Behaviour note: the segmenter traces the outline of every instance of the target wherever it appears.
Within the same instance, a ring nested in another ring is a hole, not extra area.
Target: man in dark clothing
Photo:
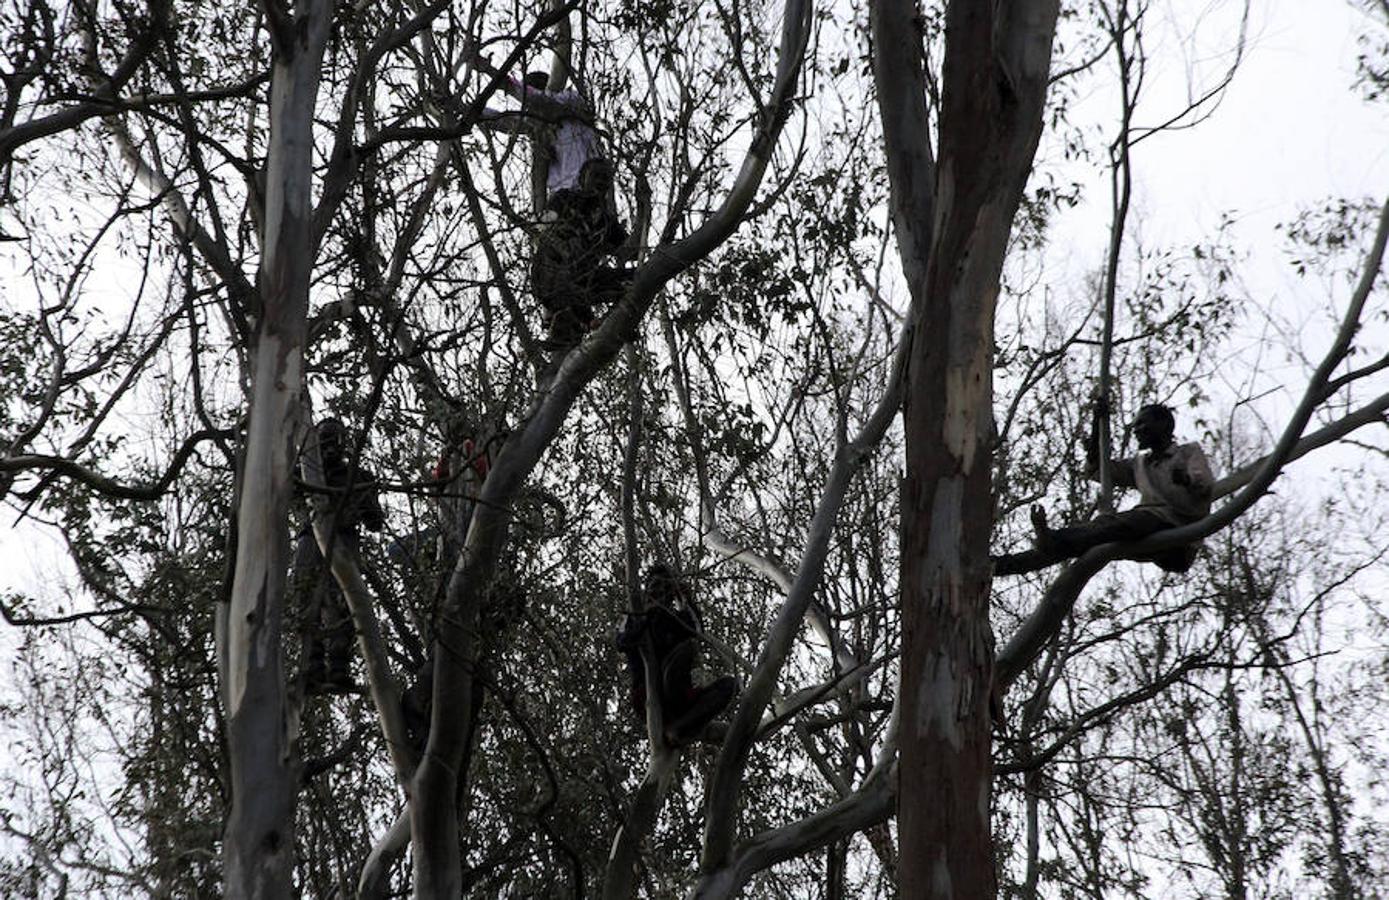
[[[531,284],[536,298],[543,308],[553,350],[566,350],[579,342],[583,334],[593,326],[594,305],[611,303],[618,299],[632,277],[629,269],[613,265],[606,259],[621,247],[628,233],[607,200],[613,182],[613,165],[603,158],[594,158],[585,163],[576,188],[561,190],[551,196],[542,220],[531,262]]]
[[[645,660],[641,651],[644,638],[649,637],[652,663],[657,670],[665,741],[675,747],[690,742],[725,708],[737,693],[736,679],[724,676],[703,687],[693,685],[692,671],[698,660],[698,644],[703,625],[692,596],[667,567],[657,564],[646,572],[646,610],[626,616],[617,636],[617,646],[625,653],[632,680],[631,703],[636,714],[645,722],[647,706],[647,681]]]
[[[1172,410],[1164,405],[1152,404],[1141,407],[1133,423],[1133,433],[1142,452],[1129,459],[1109,460],[1116,486],[1138,488],[1141,504],[1124,512],[1103,514],[1090,521],[1057,529],[1049,528],[1044,508],[1034,505],[1032,512],[1036,551],[994,558],[994,574],[1006,575],[1030,570],[1075,556],[1103,543],[1135,541],[1163,530],[1198,521],[1210,512],[1214,479],[1206,456],[1197,443],[1176,444],[1173,439],[1175,420]],[[1169,572],[1186,572],[1193,563],[1200,545],[1192,544],[1156,554],[1149,560]],[[1086,449],[1091,478],[1097,474],[1099,451],[1097,435],[1093,433]]]
[[[351,615],[341,590],[321,552],[309,517],[297,535],[292,584],[305,612],[305,693],[344,693],[354,688],[350,672],[355,631]],[[375,476],[351,462],[352,450],[346,428],[340,420],[331,417],[318,424],[317,434],[323,482],[332,493],[328,507],[335,515],[332,541],[340,542],[355,555],[359,545],[359,525],[373,532],[382,530],[385,518],[378,500]]]

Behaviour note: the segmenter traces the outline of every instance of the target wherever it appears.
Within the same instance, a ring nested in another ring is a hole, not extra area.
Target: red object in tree
[[[470,438],[464,440],[462,450],[478,477],[480,481],[485,479],[489,470],[490,464],[485,448],[481,453],[477,452],[475,442]]]
[[[437,459],[432,471],[433,478],[437,481],[444,482],[449,480],[451,475],[451,468],[447,451],[443,451]]]

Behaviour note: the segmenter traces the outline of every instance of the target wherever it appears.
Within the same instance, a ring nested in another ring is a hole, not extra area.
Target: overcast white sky
[[[1232,208],[1266,224],[1287,214],[1289,208],[1316,201],[1329,194],[1382,193],[1389,183],[1389,105],[1364,103],[1353,87],[1358,34],[1372,23],[1343,0],[1275,0],[1255,3],[1248,56],[1223,105],[1196,133],[1161,135],[1137,151],[1141,184],[1150,191],[1162,191],[1161,202],[1150,196],[1146,208],[1163,228],[1176,232],[1194,222],[1210,226],[1221,212]]]
[[[1275,225],[1331,196],[1389,197],[1389,103],[1366,104],[1352,87],[1360,33],[1378,27],[1343,0],[1255,0],[1246,61],[1214,117],[1193,131],[1160,136],[1141,144],[1135,155],[1134,221],[1149,245],[1190,245],[1212,238],[1224,214],[1236,214],[1235,243],[1248,253],[1240,273],[1243,284],[1294,311],[1324,303],[1326,298],[1290,276]],[[1161,66],[1137,122],[1150,125],[1182,102],[1188,69],[1208,76],[1218,70],[1234,30],[1227,13],[1202,22],[1200,47],[1157,44],[1150,48]],[[1109,221],[1107,188],[1100,172],[1091,172],[1098,178],[1090,186],[1087,202],[1057,218],[1047,279],[1080,286],[1100,262]],[[0,509],[0,592],[52,590],[67,567],[63,545],[47,531],[25,526],[13,529],[14,512]],[[1074,111],[1112,128],[1114,95],[1099,90],[1083,99]],[[1166,14],[1181,25],[1222,4],[1218,0],[1172,0]],[[0,657],[16,644],[16,632],[0,624]],[[9,667],[0,667],[0,692],[8,696]]]
[[[1254,251],[1247,274],[1255,279],[1277,259],[1259,249],[1276,250],[1279,244],[1272,227],[1332,195],[1385,197],[1389,192],[1389,102],[1366,103],[1354,88],[1358,36],[1368,29],[1383,30],[1344,0],[1254,0],[1246,56],[1226,97],[1210,118],[1192,130],[1157,135],[1134,148],[1134,219],[1146,242],[1188,244],[1213,234],[1223,214],[1234,213],[1240,221],[1239,242]],[[1192,71],[1199,86],[1208,85],[1225,66],[1236,30],[1236,4],[1227,0],[1173,0],[1162,19],[1181,29],[1204,10],[1198,46],[1184,45],[1169,36],[1149,48],[1156,64],[1134,124],[1152,126],[1183,106]],[[1108,222],[1108,190],[1103,181],[1094,182],[1087,204],[1060,218],[1060,230],[1093,237],[1078,243],[1101,253]],[[1115,95],[1097,92],[1080,99],[1075,114],[1103,123],[1109,135],[1117,106]]]
[[[1335,197],[1381,201],[1389,195],[1389,102],[1367,103],[1355,85],[1360,35],[1368,31],[1383,38],[1387,30],[1344,0],[1255,0],[1251,9],[1245,58],[1218,108],[1194,129],[1159,134],[1140,143],[1133,153],[1134,188],[1127,247],[1184,249],[1214,239],[1224,218],[1233,220],[1225,238],[1238,254],[1237,287],[1280,322],[1293,324],[1278,340],[1299,340],[1307,357],[1318,357],[1329,341],[1331,310],[1343,306],[1350,289],[1294,276],[1286,240],[1275,227]],[[1228,67],[1239,29],[1239,0],[1156,0],[1148,45],[1151,64],[1134,123],[1139,128],[1160,123],[1187,105],[1188,96],[1210,87]],[[1062,304],[1090,295],[1087,280],[1102,266],[1110,220],[1109,184],[1102,151],[1095,163],[1066,170],[1066,175],[1087,183],[1084,203],[1055,217],[1041,279]],[[1241,430],[1256,424],[1276,430],[1297,399],[1305,376],[1304,363],[1264,344],[1266,322],[1252,316],[1227,352],[1244,363],[1258,353],[1263,372],[1251,381],[1247,365],[1224,366],[1231,383],[1206,385],[1212,400],[1200,411],[1213,421],[1222,421],[1239,395],[1274,390],[1254,407],[1241,407]],[[1111,74],[1074,101],[1072,121],[1094,121],[1096,146],[1112,139],[1117,127],[1118,92]],[[1328,461],[1345,457],[1329,447],[1310,466],[1326,473]],[[1044,138],[1041,152],[1055,159],[1060,152]],[[1362,340],[1383,339],[1381,334],[1362,334]]]

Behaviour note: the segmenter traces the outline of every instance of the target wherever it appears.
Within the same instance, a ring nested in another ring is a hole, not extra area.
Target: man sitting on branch
[[[1045,508],[1035,505],[1030,513],[1035,534],[1035,550],[993,558],[995,575],[1021,574],[1074,557],[1093,547],[1112,542],[1133,542],[1164,530],[1196,522],[1209,514],[1214,482],[1208,459],[1197,443],[1174,443],[1175,416],[1166,405],[1150,404],[1140,408],[1131,428],[1142,452],[1129,459],[1111,459],[1108,463],[1117,487],[1137,487],[1141,500],[1138,506],[1120,513],[1105,513],[1087,522],[1054,529],[1048,526]],[[1200,544],[1189,544],[1144,558],[1169,572],[1185,573],[1194,562]],[[1087,447],[1088,475],[1096,479],[1100,451],[1097,429],[1092,431]]]

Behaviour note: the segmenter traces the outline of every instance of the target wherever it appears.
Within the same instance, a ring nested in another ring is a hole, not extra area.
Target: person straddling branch
[[[703,631],[701,618],[690,591],[665,565],[653,565],[645,575],[645,610],[627,614],[616,636],[616,644],[625,654],[632,681],[630,697],[634,712],[645,723],[647,708],[646,659],[642,652],[644,639],[650,638],[650,659],[657,672],[665,741],[672,746],[681,746],[695,739],[710,722],[726,708],[737,692],[737,681],[731,676],[723,676],[702,687],[693,685],[692,671],[698,661],[699,643]]]
[[[573,346],[596,324],[593,307],[616,302],[630,281],[633,271],[608,260],[627,240],[627,230],[618,216],[613,199],[615,168],[601,152],[601,140],[594,126],[591,105],[579,91],[547,91],[548,74],[531,71],[522,82],[505,75],[501,85],[523,104],[516,115],[485,109],[481,123],[485,127],[501,127],[508,122],[530,123],[528,129],[537,152],[547,167],[545,199],[530,268],[532,291],[542,307],[549,336],[549,349],[563,351]],[[472,58],[477,69],[493,77],[501,75],[485,56],[473,49]]]
[[[610,257],[626,241],[627,230],[605,202],[612,185],[613,169],[606,159],[591,159],[584,165],[577,188],[564,190],[552,196],[538,232],[530,269],[531,283],[536,299],[544,309],[551,350],[565,350],[579,342],[585,332],[595,327],[594,307],[618,301],[631,279],[631,269],[611,264]]]
[[[1214,480],[1206,455],[1196,443],[1176,444],[1173,439],[1175,424],[1174,412],[1164,404],[1143,405],[1131,426],[1141,452],[1130,459],[1109,460],[1115,486],[1138,488],[1141,499],[1137,507],[1118,513],[1106,513],[1084,523],[1053,529],[1048,524],[1044,507],[1034,505],[1031,514],[1037,552],[1001,556],[994,559],[994,574],[1016,574],[1079,555],[1093,547],[1106,543],[1135,541],[1161,531],[1198,521],[1210,512]],[[1189,544],[1146,558],[1169,572],[1185,573],[1194,562],[1200,545]],[[1099,443],[1097,429],[1093,429],[1087,445],[1088,475],[1098,477]]]
[[[344,595],[323,556],[312,526],[312,516],[308,516],[296,537],[296,549],[291,579],[304,611],[304,681],[306,694],[345,693],[355,689],[350,673],[355,629]],[[340,420],[328,417],[316,427],[323,483],[330,491],[329,508],[334,514],[332,539],[356,554],[359,547],[359,525],[377,533],[384,527],[384,514],[378,500],[376,476],[351,462],[353,451],[348,431]]]

